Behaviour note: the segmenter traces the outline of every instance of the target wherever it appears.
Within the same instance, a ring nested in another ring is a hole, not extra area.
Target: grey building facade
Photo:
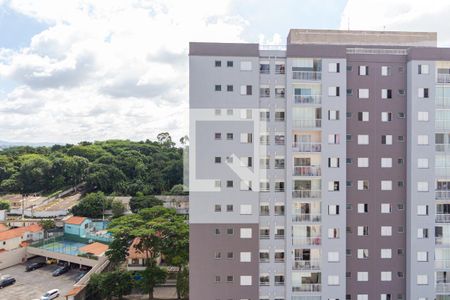
[[[309,30],[290,30],[286,47],[269,47],[256,44],[222,43],[190,43],[190,149],[189,153],[190,215],[190,299],[197,300],[379,300],[409,299],[424,300],[450,300],[450,279],[447,274],[450,267],[450,155],[446,155],[450,148],[450,49],[436,48],[436,33]]]

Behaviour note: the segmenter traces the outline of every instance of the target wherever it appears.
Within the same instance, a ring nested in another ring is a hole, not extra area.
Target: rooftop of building
[[[24,227],[20,227],[0,232],[0,241],[3,241],[8,240],[14,238],[20,237],[26,232],[37,232],[42,230],[41,226],[37,224],[35,224],[28,226]]]
[[[64,224],[78,225],[82,224],[87,218],[86,217],[72,216],[70,217],[64,221],[66,223]]]
[[[140,238],[135,238],[129,248],[127,258],[130,259],[146,259],[148,256],[146,252],[145,251],[143,252],[138,249],[137,246],[140,242]]]
[[[290,29],[286,44],[322,44],[345,45],[357,45],[361,46],[365,45],[378,46],[397,46],[420,47],[437,47],[437,32],[420,32],[398,31],[373,31],[351,30],[338,30],[304,29]]]
[[[81,247],[78,249],[82,252],[87,253],[99,256],[107,251],[109,247],[105,244],[97,242],[95,242],[82,247]]]

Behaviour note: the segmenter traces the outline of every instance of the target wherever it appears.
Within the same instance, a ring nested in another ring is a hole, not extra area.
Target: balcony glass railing
[[[450,98],[444,97],[436,97],[435,100],[435,104],[437,108],[450,108]]]
[[[450,283],[436,283],[436,292],[441,293],[445,293],[450,292]]]
[[[435,199],[437,200],[441,200],[450,199],[450,190],[436,190],[435,193]]]
[[[438,74],[437,77],[437,82],[440,83],[450,83],[450,74]]]
[[[292,197],[295,198],[320,198],[321,196],[321,191],[319,190],[294,190],[292,193]]]
[[[450,150],[450,144],[436,144],[435,146],[435,150],[438,152],[449,152]]]
[[[436,260],[435,263],[435,268],[440,269],[450,269],[450,260]]]
[[[293,237],[293,244],[296,245],[300,246],[303,245],[321,245],[321,237],[319,236],[315,237]]]
[[[321,104],[321,95],[295,95],[294,98],[296,104]]]
[[[435,244],[438,245],[450,245],[450,237],[435,237]]]
[[[319,71],[293,71],[292,73],[293,77],[292,78],[296,80],[301,80],[314,81],[321,80],[321,72]]]
[[[321,220],[321,214],[319,213],[312,213],[310,214],[294,214],[292,217],[292,221],[295,222],[320,222]]]
[[[296,152],[321,152],[321,143],[311,143],[313,142],[307,143],[302,143],[296,142],[298,143],[293,143],[293,150]]]
[[[321,128],[321,119],[314,119],[310,120],[294,120],[293,123],[294,128]]]
[[[292,289],[293,292],[320,292],[321,290],[321,284],[319,283],[315,284],[302,284],[298,286],[293,286]]]
[[[319,270],[320,268],[320,260],[308,260],[310,261],[304,260],[295,260],[293,266],[293,270]]]
[[[319,166],[294,166],[293,176],[321,176],[321,167]]]
[[[448,120],[436,119],[435,121],[435,125],[436,129],[450,129],[450,120]]]
[[[450,223],[450,214],[436,214],[436,223]]]

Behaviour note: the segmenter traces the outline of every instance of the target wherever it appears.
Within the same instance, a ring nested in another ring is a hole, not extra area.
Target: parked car
[[[59,276],[69,271],[70,269],[71,268],[67,265],[59,267],[51,274],[55,277],[58,276]]]
[[[10,276],[2,276],[2,278],[0,280],[0,289],[13,284],[16,282],[15,278],[14,278]]]
[[[49,300],[57,298],[59,295],[59,291],[58,289],[48,290],[43,296],[42,295],[40,299],[43,300]]]
[[[47,264],[44,262],[36,262],[32,263],[26,266],[26,272],[32,271],[45,266]]]
[[[52,264],[56,264],[57,262],[57,260],[55,259],[50,258],[48,259],[47,260],[47,264],[51,265]]]
[[[75,281],[76,282],[77,282],[83,278],[85,276],[87,272],[81,272],[80,274],[76,276]]]

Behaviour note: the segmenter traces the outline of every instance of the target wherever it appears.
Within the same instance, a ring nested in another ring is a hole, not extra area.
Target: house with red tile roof
[[[132,271],[141,271],[145,269],[147,264],[147,260],[151,255],[151,253],[149,252],[139,250],[137,247],[140,242],[140,238],[136,237],[133,241],[128,250],[127,263],[127,270]],[[156,260],[158,265],[159,263],[160,265],[161,260],[159,256]]]
[[[0,232],[0,251],[7,251],[15,249],[22,247],[32,241],[36,241],[44,238],[44,231],[42,227],[38,224],[34,224],[28,226],[15,228]]]

